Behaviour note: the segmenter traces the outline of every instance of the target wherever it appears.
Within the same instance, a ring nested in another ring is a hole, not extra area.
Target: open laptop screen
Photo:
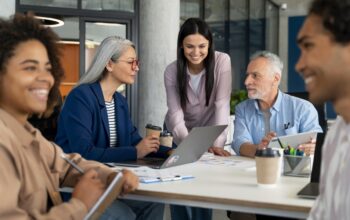
[[[311,182],[319,182],[319,179],[321,167],[322,151],[322,146],[324,141],[325,135],[325,133],[318,133],[317,135],[315,151],[313,164],[311,176]]]
[[[309,183],[303,188],[299,191],[297,195],[302,198],[315,199],[319,194],[319,186],[320,174],[321,166],[322,152],[322,148],[324,140],[326,134],[324,133],[318,133],[316,142],[314,158],[313,166],[311,176],[311,182]]]

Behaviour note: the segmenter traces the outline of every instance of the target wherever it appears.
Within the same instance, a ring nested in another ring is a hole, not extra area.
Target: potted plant
[[[233,137],[234,128],[235,112],[235,107],[241,102],[247,99],[248,98],[247,91],[244,89],[239,89],[241,90],[237,90],[231,93],[230,106],[230,116],[228,129],[228,133],[227,140],[225,144],[228,145],[230,145],[232,141]]]
[[[244,89],[239,89],[241,90],[237,90],[233,92],[232,91],[230,102],[230,115],[234,115],[235,113],[235,107],[241,102],[247,99],[248,97],[247,91]]]

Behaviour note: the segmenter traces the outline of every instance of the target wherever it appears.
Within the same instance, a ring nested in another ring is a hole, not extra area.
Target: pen
[[[277,136],[277,140],[281,148],[284,149],[284,147],[279,138]]]
[[[61,159],[62,158],[74,168],[78,171],[80,172],[78,173],[84,174],[84,170],[81,168],[75,163],[71,160],[69,159],[62,153],[61,155]]]

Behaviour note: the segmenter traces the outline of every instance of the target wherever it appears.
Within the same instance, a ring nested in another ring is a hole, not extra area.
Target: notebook
[[[321,166],[322,150],[322,146],[324,141],[325,135],[325,133],[318,133],[317,136],[313,165],[311,175],[310,183],[309,183],[303,188],[299,191],[297,195],[302,198],[315,199],[319,194],[319,181]]]
[[[119,172],[114,178],[104,192],[97,201],[94,205],[89,211],[87,215],[84,218],[84,220],[98,220],[99,218],[105,211],[110,205],[118,196],[120,193],[122,189],[123,180],[123,176],[122,172]]]
[[[217,137],[223,132],[227,125],[218,125],[216,126],[196,127],[192,129],[188,135],[177,147],[173,152],[167,159],[163,158],[145,158],[139,159],[135,161],[129,161],[114,163],[109,163],[109,165],[120,166],[146,166],[157,169],[161,169],[180,165],[194,162],[198,160],[208,148],[212,146]]]

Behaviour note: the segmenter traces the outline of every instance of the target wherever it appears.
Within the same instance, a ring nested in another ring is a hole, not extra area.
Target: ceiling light
[[[62,26],[64,25],[64,23],[62,20],[55,18],[47,17],[43,16],[35,16],[36,19],[40,20],[43,26],[48,27],[52,27],[50,28]]]
[[[123,24],[113,23],[108,23],[100,22],[96,22],[93,24],[104,26],[115,26],[119,27],[120,26],[125,26]]]

